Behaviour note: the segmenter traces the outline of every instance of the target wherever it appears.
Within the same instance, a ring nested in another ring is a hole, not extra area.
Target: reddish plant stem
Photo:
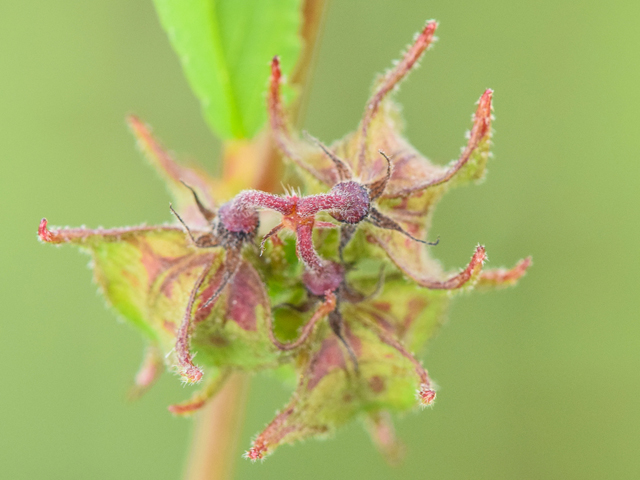
[[[245,405],[249,387],[249,378],[246,374],[234,373],[228,380],[225,385],[212,401],[207,404],[199,413],[194,424],[194,432],[185,476],[185,480],[228,480],[232,478],[235,460],[239,457],[237,446],[244,418]]]

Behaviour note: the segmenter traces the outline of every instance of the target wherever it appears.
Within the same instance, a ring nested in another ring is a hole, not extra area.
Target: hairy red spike
[[[435,400],[436,396],[436,392],[430,387],[425,385],[422,385],[418,393],[419,399],[422,406],[429,406],[433,404]]]
[[[445,183],[451,179],[462,167],[468,163],[473,153],[478,147],[483,138],[487,137],[491,133],[492,107],[492,102],[493,90],[487,89],[479,99],[477,108],[474,117],[474,122],[469,137],[467,145],[457,161],[441,177],[417,184],[393,194],[396,196],[407,196],[414,192]]]
[[[133,115],[127,116],[127,122],[131,130],[138,142],[139,147],[157,171],[169,181],[170,188],[179,195],[181,192],[183,182],[195,187],[203,194],[205,195],[207,203],[213,205],[213,200],[209,193],[210,186],[214,183],[213,179],[202,170],[190,168],[180,165],[166,149],[162,145],[152,133],[151,129],[139,118]]]
[[[419,285],[430,289],[447,290],[451,290],[460,288],[470,281],[474,274],[480,270],[486,258],[486,250],[484,246],[478,246],[475,251],[467,267],[460,273],[444,281],[438,281],[426,278],[414,278]]]
[[[151,132],[151,129],[139,118],[133,115],[129,115],[126,120],[132,132],[138,141],[140,147],[157,168],[175,182],[179,182],[184,175],[183,169],[161,145]]]
[[[268,109],[269,119],[274,139],[280,150],[288,157],[295,161],[300,165],[304,165],[296,154],[288,124],[284,111],[281,94],[282,70],[281,72],[279,57],[275,56],[272,60],[271,65],[271,72],[268,99]]]
[[[322,175],[316,170],[305,162],[297,152],[297,147],[296,142],[292,136],[284,110],[281,93],[282,73],[280,66],[279,56],[275,56],[272,60],[271,65],[271,71],[267,102],[269,121],[273,137],[277,146],[283,154],[320,181],[326,182],[326,176]]]
[[[434,402],[436,395],[432,382],[427,371],[422,365],[420,361],[413,355],[392,335],[383,329],[376,325],[375,329],[381,341],[393,348],[410,361],[413,365],[420,382],[420,386],[418,392],[418,399],[421,405],[424,406],[430,405]]]
[[[244,457],[252,461],[262,460],[267,452],[267,445],[263,442],[256,441],[251,449],[244,454]]]
[[[40,222],[38,229],[38,236],[41,241],[54,244],[65,243],[74,243],[81,244],[94,237],[102,237],[111,238],[117,240],[128,235],[135,235],[141,232],[162,231],[181,231],[181,228],[176,226],[149,226],[127,227],[111,229],[107,229],[99,228],[95,229],[79,228],[65,228],[53,230],[49,230],[47,218],[43,218]]]
[[[277,237],[274,237],[280,230],[284,228],[284,225],[281,223],[272,228],[267,234],[265,234],[260,244],[260,256],[262,256],[263,255],[266,244],[266,242],[271,238],[275,239],[273,241],[275,242]]]
[[[48,222],[46,218],[43,218],[39,224],[38,233],[39,239],[44,242],[51,243],[56,243],[57,238],[56,234],[50,231],[47,226]]]
[[[283,111],[280,91],[282,75],[279,58],[278,56],[274,56],[271,62],[271,69],[270,84],[268,100],[268,104],[271,126],[275,133],[280,134],[288,135],[288,129],[287,129]]]
[[[205,279],[210,272],[211,264],[204,267],[192,289],[185,311],[182,322],[176,336],[176,342],[175,349],[178,362],[181,368],[180,374],[187,383],[196,383],[201,380],[203,373],[201,369],[193,364],[193,358],[190,351],[190,340],[194,314],[193,309],[197,294]]]
[[[521,260],[511,269],[506,269],[502,268],[498,269],[492,269],[481,273],[478,281],[477,286],[498,287],[504,287],[513,285],[523,276],[524,276],[527,270],[532,264],[532,257],[528,257]]]
[[[254,461],[263,458],[270,453],[269,449],[278,445],[288,433],[292,433],[293,429],[289,428],[285,428],[286,421],[294,412],[295,401],[284,410],[280,412],[258,436],[254,441],[250,450],[245,453],[244,457]]]
[[[230,375],[231,371],[227,369],[221,371],[217,376],[207,382],[207,383],[203,389],[195,393],[188,401],[179,404],[169,405],[168,410],[175,415],[181,415],[181,416],[193,414],[200,409],[219,392],[226,382]]]
[[[433,41],[435,31],[437,27],[437,22],[433,21],[429,21],[420,33],[399,62],[384,76],[377,89],[372,96],[366,106],[361,128],[361,142],[358,160],[360,170],[364,167],[365,163],[366,149],[369,124],[378,112],[380,104],[390,91],[399,84],[402,79],[408,74],[420,57]]]

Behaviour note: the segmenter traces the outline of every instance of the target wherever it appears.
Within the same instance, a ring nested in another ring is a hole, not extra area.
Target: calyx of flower
[[[433,41],[437,24],[430,20],[395,66],[377,80],[357,130],[328,147],[309,135],[303,141],[290,127],[280,95],[282,77],[277,56],[272,60],[268,100],[269,123],[274,141],[301,176],[306,193],[278,195],[251,189],[227,196],[225,184],[194,168],[187,168],[174,161],[142,121],[132,116],[128,121],[143,151],[166,180],[177,207],[171,209],[181,226],[145,226],[114,229],[50,228],[43,218],[37,233],[43,243],[73,243],[92,255],[95,281],[116,311],[141,330],[150,344],[133,391],[136,395],[151,386],[165,366],[179,373],[186,383],[202,383],[204,387],[189,400],[169,407],[175,415],[188,415],[201,407],[220,389],[232,371],[253,371],[284,366],[297,373],[298,385],[290,403],[258,436],[246,456],[253,460],[263,458],[279,445],[330,432],[356,417],[365,417],[377,446],[392,458],[400,452],[387,412],[434,404],[436,386],[415,355],[442,325],[452,293],[463,289],[514,285],[532,263],[528,257],[511,269],[481,270],[487,258],[484,246],[477,245],[466,268],[448,273],[429,256],[427,228],[436,203],[450,187],[483,178],[491,142],[492,90],[486,90],[480,97],[467,143],[459,158],[442,167],[421,156],[402,136],[398,110],[389,97]],[[264,210],[278,212],[281,221],[262,237],[259,254],[255,244]],[[279,236],[284,229],[292,231],[296,241]]]

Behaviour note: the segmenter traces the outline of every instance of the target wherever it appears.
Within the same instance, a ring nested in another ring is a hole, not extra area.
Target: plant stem
[[[194,423],[194,431],[184,480],[231,480],[239,436],[242,426],[249,387],[249,378],[247,374],[235,373],[228,379],[226,384],[217,394],[199,413]],[[282,167],[279,155],[268,133],[264,133],[252,141],[227,142],[223,160],[223,178],[239,190],[243,188],[256,188],[267,191],[276,191]],[[301,33],[304,43],[304,49],[300,63],[293,75],[292,82],[302,86],[303,95],[292,109],[294,123],[299,123],[301,106],[307,101],[306,93],[310,74],[315,58],[315,51],[326,6],[329,0],[304,0],[303,9],[303,24]]]
[[[237,455],[237,446],[244,418],[244,413],[249,387],[249,375],[240,373],[235,373],[228,379],[226,384],[213,400],[208,403],[199,413],[194,423],[194,432],[185,476],[185,480],[228,480],[232,478],[233,468]]]
[[[299,126],[300,121],[304,115],[304,110],[308,102],[310,80],[317,58],[317,51],[325,15],[328,9],[329,0],[304,0],[302,10],[304,19],[301,34],[303,41],[303,49],[300,60],[292,75],[291,83],[301,86],[301,94],[294,106],[293,116],[292,120],[295,125]]]

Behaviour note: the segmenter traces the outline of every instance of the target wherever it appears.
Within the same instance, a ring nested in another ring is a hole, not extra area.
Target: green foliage
[[[301,48],[299,33],[301,22],[301,0],[154,0],[159,17],[179,58],[190,85],[201,104],[206,119],[211,129],[223,139],[252,138],[265,122],[264,95],[269,62],[274,55],[282,56],[285,72],[291,72],[297,61]]]

